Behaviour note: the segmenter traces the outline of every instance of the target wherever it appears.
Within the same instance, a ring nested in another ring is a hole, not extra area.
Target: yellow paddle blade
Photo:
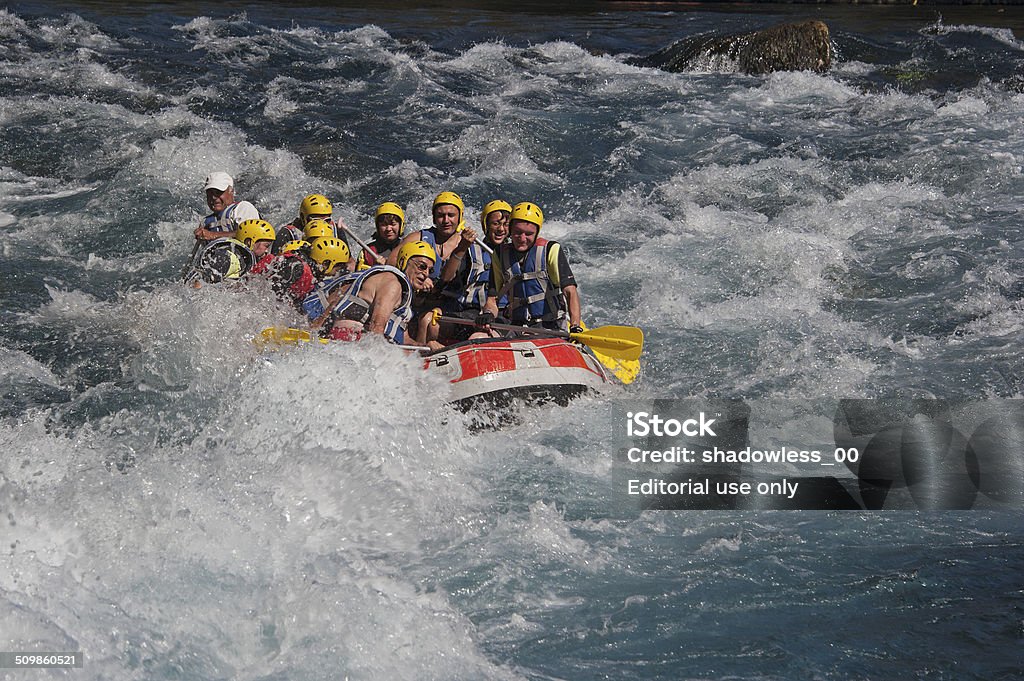
[[[600,327],[579,333],[570,333],[569,338],[574,341],[579,342],[614,359],[629,361],[637,361],[642,353],[643,341],[643,333],[640,328],[634,327],[609,325]]]
[[[623,360],[614,358],[604,354],[592,348],[591,350],[596,358],[622,383],[625,385],[632,383],[638,376],[640,369],[640,364],[639,360]]]
[[[304,330],[294,328],[272,327],[268,327],[261,332],[260,336],[256,337],[253,342],[261,348],[265,348],[269,345],[281,346],[282,345],[297,345],[314,340],[309,332]],[[327,343],[327,339],[317,338],[322,343]]]

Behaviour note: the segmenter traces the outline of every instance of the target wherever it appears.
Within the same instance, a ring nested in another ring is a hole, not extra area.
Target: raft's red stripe
[[[489,373],[497,373],[515,370],[516,364],[515,353],[509,351],[510,343],[504,342],[500,343],[489,343],[486,347],[474,348],[470,351],[459,352],[458,355],[462,371],[462,375],[459,380],[473,379]]]
[[[589,368],[585,360],[579,350],[570,344],[560,340],[557,344],[545,344],[539,348],[550,366],[555,367],[572,367]]]

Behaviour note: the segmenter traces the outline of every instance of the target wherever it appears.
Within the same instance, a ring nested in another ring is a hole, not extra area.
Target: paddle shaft
[[[372,254],[379,264],[386,264],[387,259],[374,251],[351,230],[340,218],[337,223],[348,235],[352,237],[358,245],[362,247],[364,253],[368,253]]]
[[[196,255],[204,242],[198,239],[197,239],[191,254],[182,271],[180,277],[183,282],[186,279],[188,275],[193,268]]]
[[[617,359],[628,360],[637,360],[642,350],[643,340],[642,331],[635,327],[613,326],[605,326],[581,332],[567,332],[536,327],[528,327],[491,323],[489,327],[542,336],[565,338],[575,342],[580,342],[594,350],[598,350]],[[442,316],[438,320],[458,324],[478,326],[474,321]]]
[[[591,348],[594,355],[600,363],[606,367],[624,384],[631,384],[636,378],[640,369],[639,361],[635,359],[631,360],[622,360],[603,354],[599,349]],[[311,342],[315,338],[307,331],[293,328],[281,329],[277,327],[270,327],[263,330],[261,337],[255,338],[254,342],[261,346],[267,342],[272,342],[296,345],[305,342]],[[396,344],[395,347],[405,350],[418,352],[425,356],[431,352],[428,347],[403,344]],[[321,339],[321,343],[326,342]]]
[[[413,351],[424,352],[431,352],[430,348],[423,346],[418,346],[399,344],[394,344],[394,346],[400,349]]]
[[[296,344],[304,342],[312,342],[318,339],[307,331],[291,327],[281,329],[281,327],[267,327],[262,331],[261,336],[265,341],[269,341],[282,342],[292,344]],[[403,344],[395,344],[394,346],[401,349],[422,352],[430,352],[430,348],[423,346],[418,346]]]
[[[569,338],[571,334],[567,332],[542,328],[521,326],[498,323],[490,323],[488,326],[495,329],[525,332],[540,335],[545,335],[554,337]],[[475,321],[455,317],[445,316],[440,316],[437,321],[464,325],[477,326]]]
[[[476,239],[472,242],[478,245],[486,252],[490,255],[494,256],[494,250],[489,246],[485,243],[483,239]],[[457,229],[457,232],[461,232],[469,228],[464,225]]]

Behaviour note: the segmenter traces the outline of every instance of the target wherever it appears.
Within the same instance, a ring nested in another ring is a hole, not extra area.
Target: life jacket
[[[401,239],[398,239],[389,246],[379,242],[377,238],[367,244],[369,250],[381,256],[386,260],[394,248],[400,243]],[[360,253],[359,257],[357,261],[356,271],[367,269],[372,265],[367,261],[368,257],[364,248]]]
[[[313,271],[307,260],[297,253],[290,252],[284,254],[276,255],[268,253],[260,258],[248,273],[264,275],[271,279],[273,287],[278,296],[289,294],[296,302],[300,301],[313,289],[315,282]],[[300,275],[285,288],[281,279],[281,271],[295,263],[299,263],[302,268]]]
[[[248,272],[250,274],[266,274],[270,272],[273,265],[278,256],[269,252],[267,252],[257,260],[257,261]]]
[[[504,245],[500,248],[498,267],[491,267],[495,278],[494,287],[499,299],[507,295],[507,316],[514,324],[529,324],[537,322],[554,322],[563,327],[567,318],[567,304],[559,286],[558,257],[560,245],[538,237],[534,244],[521,260],[512,258],[517,254],[511,244]]]
[[[437,241],[435,227],[425,229],[420,231],[420,240],[429,244],[435,250],[436,257],[430,277],[436,283],[440,278],[442,269],[444,262],[442,261],[441,246]]]
[[[229,279],[237,279],[251,270],[255,264],[256,259],[251,250],[241,242],[231,237],[222,237],[209,242],[198,255],[194,269],[207,282],[214,283]]]
[[[357,295],[368,278],[383,272],[389,272],[398,275],[402,288],[402,295],[400,303],[391,313],[385,326],[384,336],[393,342],[400,344],[404,343],[406,326],[413,314],[411,305],[413,296],[412,288],[406,276],[399,269],[386,265],[377,265],[364,270],[339,276],[324,282],[305,297],[302,303],[303,311],[311,321],[322,316],[328,305],[328,298],[333,291],[341,287],[349,286],[331,312],[333,317],[338,317],[366,324],[370,318],[370,304]]]
[[[487,300],[487,292],[492,262],[491,255],[482,249],[479,244],[474,243],[467,249],[469,269],[466,278],[456,277],[442,290],[442,311],[450,314],[469,309],[483,309]],[[499,299],[499,309],[505,306],[507,299]]]
[[[204,218],[201,226],[206,229],[216,232],[235,232],[237,228],[237,224],[234,218],[236,208],[240,202],[237,201],[227,206],[219,212],[211,213]]]
[[[312,268],[307,258],[296,252],[290,252],[281,255],[278,270],[282,269],[293,262],[297,262],[301,264],[302,268],[302,272],[297,280],[291,283],[288,288],[288,292],[296,302],[302,301],[314,288],[316,281]]]

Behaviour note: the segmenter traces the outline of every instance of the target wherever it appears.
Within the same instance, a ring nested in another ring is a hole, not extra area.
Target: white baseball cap
[[[233,180],[231,176],[224,172],[213,172],[207,177],[206,182],[205,189],[215,189],[219,191],[223,191],[233,186]]]

